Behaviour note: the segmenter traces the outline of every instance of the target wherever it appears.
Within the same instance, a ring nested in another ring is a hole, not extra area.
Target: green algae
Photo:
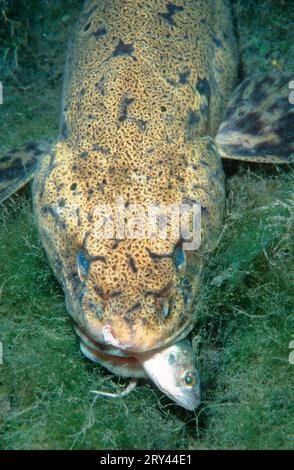
[[[193,342],[203,385],[203,404],[194,416],[173,404],[149,383],[144,382],[129,396],[121,400],[94,398],[90,391],[97,389],[118,390],[128,382],[112,375],[83,357],[66,311],[63,294],[49,266],[32,217],[29,188],[1,205],[0,221],[1,270],[0,275],[0,340],[3,344],[3,363],[0,367],[0,449],[289,449],[294,448],[294,414],[293,379],[294,365],[289,364],[289,346],[294,330],[294,260],[293,256],[294,172],[287,168],[262,168],[258,166],[238,165],[238,171],[227,180],[226,222],[219,244],[207,267],[202,294],[197,305],[198,321],[193,334]],[[23,141],[57,133],[62,69],[66,48],[66,41],[79,9],[78,2],[64,1],[55,2],[23,2],[24,9],[16,9],[13,2],[4,2],[8,16],[21,24],[11,39],[9,29],[0,31],[0,64],[4,85],[4,104],[1,110],[1,143],[4,148],[11,148]],[[255,70],[257,62],[262,70],[293,67],[291,48],[291,27],[286,2],[263,0],[259,2],[237,1],[236,9],[244,70],[249,73]],[[14,50],[17,45],[17,62]]]

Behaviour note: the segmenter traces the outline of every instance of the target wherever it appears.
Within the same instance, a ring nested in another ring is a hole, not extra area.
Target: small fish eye
[[[89,258],[85,250],[80,250],[77,255],[77,263],[78,273],[81,281],[84,281],[87,276],[89,271],[90,263]]]
[[[183,378],[186,385],[191,386],[193,386],[195,383],[196,382],[195,375],[192,371],[188,371],[184,374],[184,378]]]

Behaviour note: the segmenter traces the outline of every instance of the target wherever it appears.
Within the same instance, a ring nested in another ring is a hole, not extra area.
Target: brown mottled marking
[[[3,201],[27,183],[32,177],[37,167],[39,158],[45,153],[49,151],[52,143],[52,139],[45,139],[38,142],[33,142],[31,141],[27,142],[17,149],[14,149],[0,156],[0,202]]]
[[[137,268],[135,260],[132,256],[128,256],[128,262],[131,269],[133,273],[137,273],[138,272],[138,268]]]
[[[247,79],[236,89],[231,99],[223,121],[217,134],[216,139],[221,156],[225,158],[268,163],[294,163],[294,109],[289,100],[289,84],[292,78],[292,73],[273,74],[253,77],[251,81]]]

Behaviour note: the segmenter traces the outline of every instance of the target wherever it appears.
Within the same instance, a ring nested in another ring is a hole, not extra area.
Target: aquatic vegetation
[[[226,223],[216,251],[207,267],[202,295],[197,306],[198,321],[193,333],[193,345],[203,384],[203,404],[195,416],[174,405],[149,383],[144,381],[131,395],[121,400],[93,397],[88,391],[95,389],[117,390],[129,382],[118,378],[83,357],[66,311],[63,294],[52,273],[41,245],[31,213],[29,188],[5,203],[0,212],[1,269],[0,274],[0,340],[3,344],[4,358],[0,370],[0,448],[7,449],[110,449],[144,449],[293,448],[294,403],[293,392],[293,365],[288,363],[289,346],[294,330],[294,247],[293,243],[294,205],[294,171],[288,168],[265,168],[236,164],[236,173],[227,180],[227,196]],[[4,132],[0,142],[8,148],[26,140],[57,133],[62,64],[64,57],[64,45],[78,9],[71,2],[59,1],[57,6],[42,6],[38,14],[43,16],[42,28],[32,23],[30,33],[49,62],[49,75],[39,68],[38,61],[26,64],[27,57],[24,45],[18,51],[18,71],[12,63],[10,71],[13,81],[7,82],[6,101],[0,124]],[[237,12],[240,18],[242,43],[246,44],[253,30],[259,45],[268,40],[266,13],[269,22],[278,21],[276,42],[269,45],[275,51],[285,50],[277,59],[284,66],[292,61],[288,49],[278,45],[288,37],[288,14],[282,2],[261,0],[257,8],[264,11],[261,24],[254,13],[253,2],[237,2]],[[256,60],[260,60],[263,67],[272,68],[272,54],[253,47],[250,53],[244,53],[245,70],[249,73],[256,67]],[[25,93],[20,71],[24,69],[36,77]],[[63,19],[70,3],[72,16]],[[51,74],[53,57],[56,61],[56,73]],[[41,43],[44,31],[50,41]]]
[[[237,0],[235,3],[238,27],[243,65],[243,69],[246,75],[255,70],[266,72],[270,69],[277,70],[293,71],[294,65],[293,22],[290,17],[293,17],[293,8],[287,0],[261,0],[257,1],[251,0]]]

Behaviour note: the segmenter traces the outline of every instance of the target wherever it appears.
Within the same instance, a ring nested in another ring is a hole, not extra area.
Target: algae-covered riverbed
[[[30,187],[26,188],[0,206],[0,338],[3,348],[3,363],[0,367],[0,449],[294,449],[294,365],[289,362],[289,346],[294,334],[294,168],[237,164],[227,168],[227,200],[225,225],[220,242],[206,269],[201,298],[197,306],[198,321],[193,332],[193,344],[199,370],[202,378],[203,402],[195,414],[187,412],[171,402],[148,382],[142,381],[135,391],[124,399],[93,398],[89,390],[102,389],[117,391],[128,383],[89,361],[80,354],[78,341],[66,312],[63,294],[49,266],[32,217]],[[63,66],[67,40],[82,5],[81,1],[0,0],[0,79],[4,86],[4,103],[0,107],[1,150],[9,150],[28,140],[57,135],[58,128]],[[242,63],[240,75],[248,75],[257,71],[294,71],[293,9],[290,1],[275,0],[239,1],[234,4]]]

